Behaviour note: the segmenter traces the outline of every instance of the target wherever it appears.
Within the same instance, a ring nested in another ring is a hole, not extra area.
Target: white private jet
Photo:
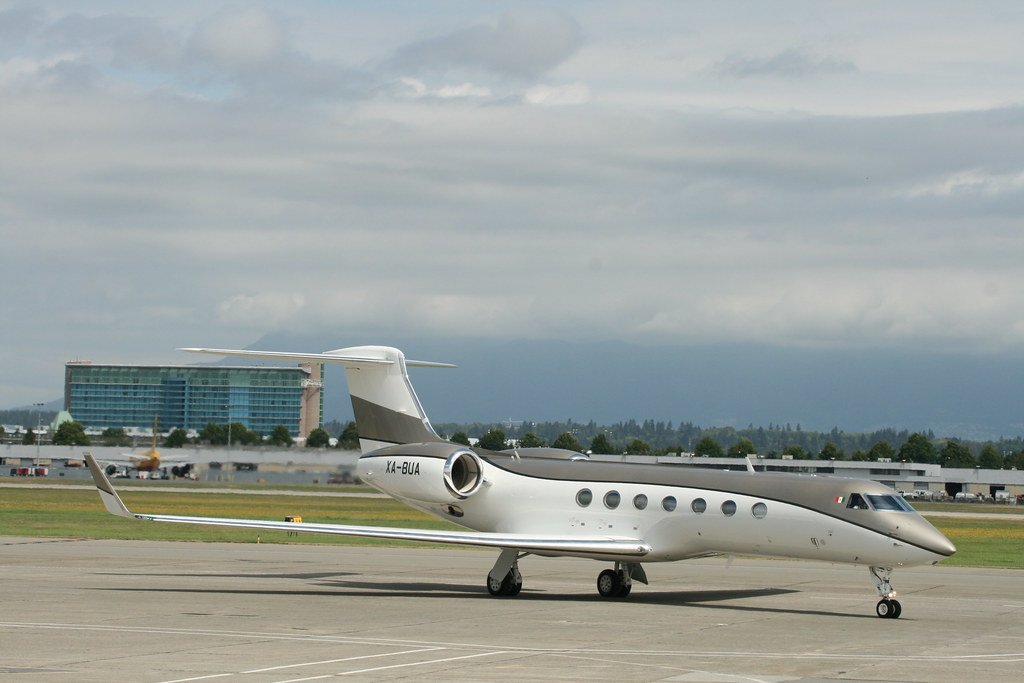
[[[345,369],[362,450],[357,470],[360,479],[408,505],[469,529],[450,531],[134,513],[127,509],[93,458],[86,458],[106,509],[116,515],[149,521],[242,527],[483,546],[501,550],[485,581],[493,596],[516,596],[523,585],[517,561],[528,555],[586,557],[614,565],[600,572],[596,586],[601,597],[620,598],[629,594],[634,580],[647,584],[643,563],[681,560],[720,554],[738,554],[819,560],[868,566],[880,597],[875,610],[879,617],[898,618],[902,610],[889,579],[893,568],[935,563],[955,553],[955,546],[892,490],[874,481],[754,471],[734,472],[664,464],[641,464],[591,461],[585,454],[551,448],[523,449],[497,452],[450,443],[435,434],[408,378],[407,366],[453,367],[447,364],[407,360],[399,349],[367,345],[317,354],[214,349],[182,349],[191,352],[264,359],[341,363]]]

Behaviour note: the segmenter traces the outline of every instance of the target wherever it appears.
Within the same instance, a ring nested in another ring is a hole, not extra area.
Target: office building
[[[179,428],[199,431],[209,423],[221,424],[240,423],[250,430],[266,436],[278,425],[285,425],[293,436],[305,437],[322,423],[322,365],[314,364],[295,367],[157,366],[95,364],[88,361],[76,361],[65,364],[65,407],[77,421],[87,428],[152,428],[154,418],[158,418],[161,432]]]

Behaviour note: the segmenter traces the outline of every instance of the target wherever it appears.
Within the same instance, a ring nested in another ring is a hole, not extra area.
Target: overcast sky
[[[4,316],[0,349],[0,408],[59,397],[65,361],[191,363],[175,346],[246,346],[266,333],[289,329],[337,332],[338,345],[388,342],[388,333],[609,340],[685,345],[749,338],[778,346],[916,348],[972,354],[1024,354],[1024,2],[294,2],[216,5],[209,2],[52,2],[0,3],[0,219]]]

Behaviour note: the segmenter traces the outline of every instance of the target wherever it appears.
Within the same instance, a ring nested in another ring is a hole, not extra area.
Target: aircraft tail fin
[[[277,360],[292,360],[300,362],[339,363],[344,366],[360,441],[360,446],[363,453],[394,444],[442,441],[433,429],[408,377],[407,366],[432,367],[456,367],[447,363],[407,360],[400,349],[382,346],[362,346],[345,348],[321,353],[298,353],[196,348],[178,349],[189,352]]]

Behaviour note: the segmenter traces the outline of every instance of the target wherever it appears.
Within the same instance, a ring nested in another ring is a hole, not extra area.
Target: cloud
[[[899,192],[898,195],[914,199],[929,197],[981,196],[994,197],[1007,194],[1020,194],[1024,189],[1024,171],[999,173],[981,169],[969,169],[971,170],[958,171]]]
[[[932,31],[910,21],[889,32],[872,17],[867,41],[847,15],[779,26],[766,9],[742,16],[703,5],[679,3],[658,22],[646,11],[573,6],[574,17],[541,14],[482,21],[477,9],[454,8],[444,16],[349,4],[242,6],[211,12],[204,4],[132,6],[135,16],[61,9],[0,12],[0,130],[6,132],[0,164],[0,214],[7,258],[0,279],[20,329],[3,364],[11,386],[26,386],[74,356],[127,363],[176,346],[245,344],[273,327],[300,327],[385,343],[390,333],[621,340],[677,344],[747,339],[775,345],[1023,351],[1024,276],[1020,271],[1024,108],[1004,100],[1024,87],[1024,72],[1004,67],[1024,52],[1016,33],[971,12],[979,26],[950,18],[945,31],[963,30],[963,42],[997,43],[1001,67],[974,56],[936,67]],[[896,62],[873,46],[905,44],[915,52]],[[707,68],[726,54],[776,57],[735,57],[723,72]],[[843,89],[831,86],[827,73],[843,74]],[[816,46],[788,54],[778,44]]]
[[[221,302],[217,307],[218,316],[223,324],[259,330],[270,329],[275,330],[286,324],[294,322],[297,315],[305,308],[305,296],[298,293],[266,292],[254,295],[237,294]]]
[[[498,76],[529,80],[537,77],[559,65],[572,55],[583,42],[581,29],[574,20],[564,15],[552,13],[520,13],[503,15],[493,24],[478,24],[436,37],[418,40],[398,49],[390,61],[391,66],[408,73],[445,72],[449,70],[484,71]]]
[[[856,65],[851,61],[813,55],[796,48],[789,48],[768,57],[748,57],[737,54],[733,54],[717,63],[714,68],[715,72],[739,78],[763,77],[806,78],[821,75],[851,73],[858,71]]]
[[[232,71],[246,71],[263,68],[283,55],[287,48],[287,39],[282,20],[267,10],[257,7],[246,7],[222,11],[200,23],[190,39],[190,49],[198,56],[225,70]]]
[[[524,96],[525,101],[531,104],[546,105],[578,105],[585,104],[591,101],[592,95],[589,87],[583,83],[574,83],[560,86],[539,85],[526,89]]]

